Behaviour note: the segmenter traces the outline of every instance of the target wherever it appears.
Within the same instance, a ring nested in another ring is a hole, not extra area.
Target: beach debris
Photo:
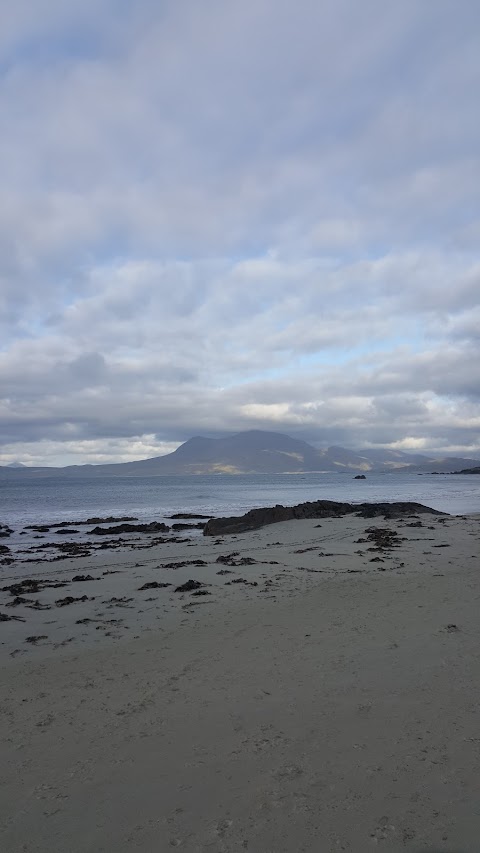
[[[400,545],[400,538],[397,532],[389,529],[390,528],[370,527],[365,530],[367,537],[356,540],[356,543],[373,543],[373,546],[366,550],[373,551],[381,551],[390,550]]]
[[[72,578],[71,582],[83,582],[96,580],[93,576],[89,575],[77,575]]]
[[[77,602],[83,602],[89,600],[85,594],[84,596],[78,597],[66,596],[65,598],[56,600],[55,603],[56,607],[61,607],[65,606],[70,605]]]
[[[258,561],[250,557],[239,557],[239,552],[233,552],[227,555],[221,555],[217,557],[216,562],[222,564],[234,567],[238,566],[249,565],[255,565]]]
[[[63,559],[62,553],[65,553],[68,557],[83,556],[89,556],[90,554],[89,548],[91,547],[91,543],[87,542],[82,543],[70,542],[46,542],[31,548],[23,553],[35,554],[39,552],[54,549],[60,552],[60,556],[56,556],[47,561],[59,560]],[[38,556],[35,556],[32,561],[38,562],[39,560]]]
[[[2,591],[8,591],[14,596],[20,596],[24,594],[35,594],[45,588],[58,588],[68,585],[64,582],[57,582],[46,579],[35,579],[29,578],[4,587],[3,586]]]
[[[34,644],[34,645],[39,642],[39,641],[48,639],[47,635],[34,635],[27,637],[25,640],[26,643]]]
[[[26,605],[32,602],[32,599],[28,599],[21,596],[16,596],[13,600],[13,601],[7,603],[6,606],[9,607],[14,607],[22,605]]]
[[[196,590],[205,585],[200,582],[195,580],[190,579],[183,584],[175,588],[175,592],[188,592]]]
[[[15,615],[0,613],[0,622],[19,621],[25,621],[23,618]]]
[[[171,586],[171,584],[169,583],[163,583],[154,581],[152,582],[148,582],[139,588],[139,591],[148,590],[148,589],[165,588]]]
[[[44,603],[40,602],[37,598],[35,601],[26,605],[29,609],[40,610],[47,610],[51,609],[51,605]]]
[[[293,553],[298,554],[300,554],[315,550],[317,550],[318,546],[319,545],[313,545],[315,546],[311,546],[295,550]]]
[[[188,560],[168,563],[161,566],[159,568],[177,569],[192,565],[193,566],[205,566],[209,564],[203,559],[195,559],[193,560]]]

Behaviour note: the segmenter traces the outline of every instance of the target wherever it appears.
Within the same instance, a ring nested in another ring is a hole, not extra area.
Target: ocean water
[[[480,477],[463,475],[421,475],[409,473],[368,474],[366,480],[353,480],[353,473],[282,475],[237,475],[173,476],[164,477],[99,479],[46,479],[0,482],[0,523],[8,524],[16,531],[27,524],[79,520],[94,516],[136,516],[143,521],[164,520],[172,513],[187,512],[219,516],[241,514],[252,508],[277,504],[291,505],[310,500],[324,499],[353,502],[374,501],[415,501],[453,514],[480,513]]]

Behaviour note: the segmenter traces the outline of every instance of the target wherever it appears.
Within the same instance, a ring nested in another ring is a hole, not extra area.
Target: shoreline
[[[477,851],[480,828],[477,804],[479,668],[478,664],[479,516],[428,516],[395,519],[347,517],[285,521],[242,534],[159,545],[144,551],[107,551],[83,558],[22,566],[23,577],[69,583],[64,587],[46,587],[28,596],[51,609],[34,610],[23,604],[7,607],[17,596],[1,590],[0,612],[26,619],[0,625],[4,736],[2,848],[12,853],[108,853],[178,849],[196,853],[279,853],[347,850],[356,853],[381,845],[385,851]],[[174,591],[191,579],[203,585],[189,591]],[[149,582],[172,586],[138,590]],[[58,607],[56,600],[87,597]],[[27,635],[48,638],[26,644]],[[71,582],[76,575],[94,579]]]

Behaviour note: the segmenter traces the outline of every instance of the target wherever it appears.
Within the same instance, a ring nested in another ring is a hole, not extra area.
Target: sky
[[[18,0],[0,5],[0,464],[56,465],[124,461],[169,453],[192,435],[220,436],[252,428],[284,432],[320,446],[376,447],[480,457],[480,5],[477,0],[241,0]]]

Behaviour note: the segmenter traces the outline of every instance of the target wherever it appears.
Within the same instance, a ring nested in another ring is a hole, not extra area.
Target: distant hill
[[[477,467],[463,469],[463,470],[456,471],[453,473],[460,474],[475,474],[480,475],[480,466],[475,466]]]
[[[326,449],[318,449],[304,441],[280,433],[256,430],[252,430],[218,439],[207,438],[199,436],[191,438],[170,454],[132,462],[95,465],[67,466],[62,468],[42,467],[0,467],[0,479],[24,479],[46,477],[115,477],[177,475],[193,475],[219,473],[262,473],[266,474],[285,473],[329,472],[337,471],[355,474],[359,472],[409,470],[425,473],[431,471],[452,470],[471,465],[479,460],[441,460],[422,455],[379,449],[355,451],[336,446]]]

